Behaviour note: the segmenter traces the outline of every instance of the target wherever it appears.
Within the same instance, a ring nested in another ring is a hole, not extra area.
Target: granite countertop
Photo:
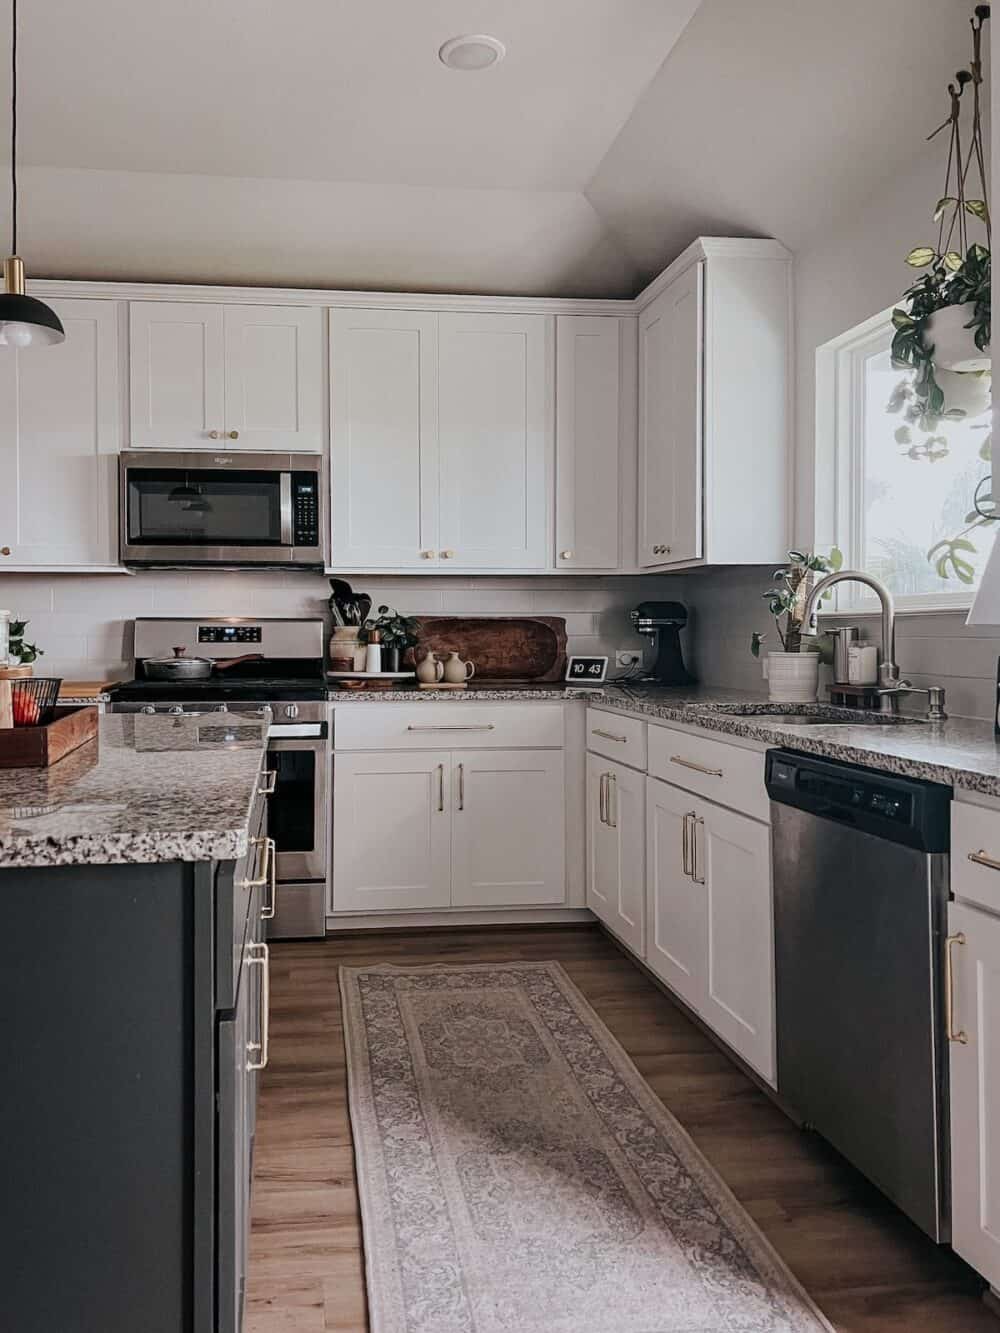
[[[237,859],[247,850],[249,818],[266,741],[266,724],[130,714],[101,717],[98,737],[49,768],[0,770],[0,868]]]
[[[338,704],[351,703],[406,702],[521,701],[557,701],[594,694],[593,687],[573,687],[560,682],[544,684],[500,682],[494,685],[472,683],[465,690],[423,689],[412,686],[400,688],[351,690],[334,688],[329,691],[329,700]]]

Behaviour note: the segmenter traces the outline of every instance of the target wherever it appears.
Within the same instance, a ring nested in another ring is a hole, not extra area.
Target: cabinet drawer
[[[648,770],[650,775],[766,822],[770,822],[770,807],[764,783],[764,756],[762,752],[742,748],[690,733],[652,724],[648,730]]]
[[[254,881],[262,879],[269,863],[263,841],[266,836],[267,798],[259,793],[251,814],[248,827],[249,851],[237,861],[220,863],[216,870],[216,1001],[219,1009],[231,1009],[235,1005],[247,931],[248,918],[256,895],[257,911],[264,900],[264,892],[270,895],[270,883],[255,886]]]
[[[951,887],[955,898],[976,904],[996,913],[1000,913],[1000,811],[955,801],[951,805]]]
[[[563,707],[561,703],[516,705],[456,702],[411,704],[377,703],[334,707],[334,747],[335,751],[485,748],[562,748],[564,743]]]
[[[645,770],[647,757],[646,738],[646,723],[635,718],[588,708],[586,716],[586,743],[587,749],[639,770]]]

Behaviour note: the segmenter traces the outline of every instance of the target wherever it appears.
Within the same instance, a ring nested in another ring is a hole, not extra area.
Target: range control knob
[[[294,703],[290,703],[285,706],[284,711],[285,716],[293,719],[297,717],[299,713],[299,709],[298,705]]]
[[[151,705],[148,704],[141,707],[139,711],[143,714],[155,714],[155,708]]]
[[[216,705],[215,711],[221,713],[228,713],[228,705],[224,702]]]
[[[173,705],[168,710],[169,714],[174,715],[183,714],[185,709],[180,705]]]

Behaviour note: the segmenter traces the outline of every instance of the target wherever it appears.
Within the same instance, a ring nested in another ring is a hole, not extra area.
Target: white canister
[[[855,643],[850,645],[848,649],[848,683],[858,685],[868,685],[877,683],[878,677],[878,651],[876,645]]]

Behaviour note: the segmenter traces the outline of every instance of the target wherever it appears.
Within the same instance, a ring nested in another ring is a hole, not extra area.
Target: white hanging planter
[[[769,697],[772,701],[804,703],[817,701],[820,654],[812,649],[800,653],[768,652],[764,660],[764,673],[769,685]]]
[[[926,346],[933,349],[933,361],[936,369],[966,372],[984,370],[990,368],[990,355],[979,350],[974,341],[974,330],[966,327],[974,317],[976,307],[972,301],[959,305],[947,306],[933,313],[928,319],[924,329]]]
[[[989,410],[991,406],[991,377],[989,372],[960,372],[935,366],[935,379],[943,393],[945,410],[961,410],[968,419],[976,418]]]

